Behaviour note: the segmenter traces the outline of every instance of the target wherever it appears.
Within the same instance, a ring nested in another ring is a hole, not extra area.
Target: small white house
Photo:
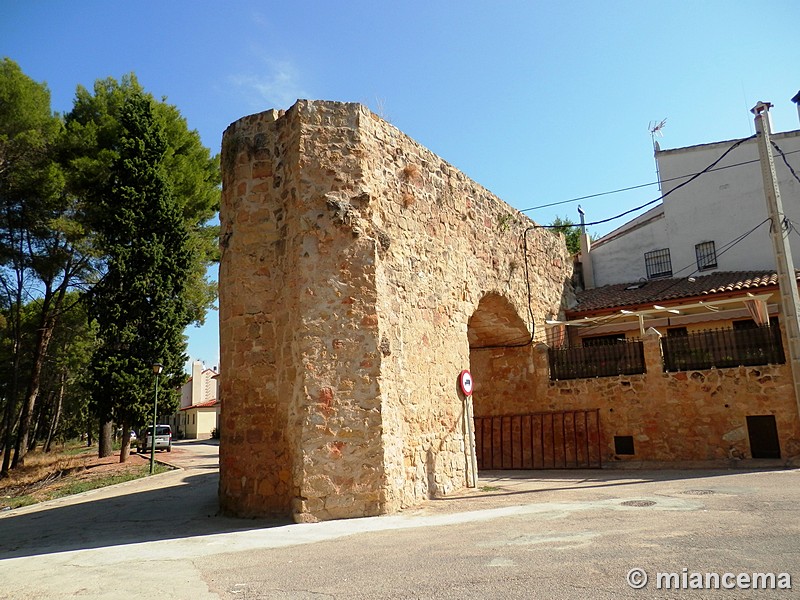
[[[214,369],[205,368],[201,361],[197,360],[192,363],[192,377],[181,387],[181,404],[178,412],[169,418],[169,423],[172,427],[174,433],[178,438],[193,439],[206,439],[212,437],[212,431],[219,428],[219,421],[220,405],[218,391],[218,372]]]
[[[592,243],[588,258],[583,255],[582,262],[591,261],[590,269],[583,268],[593,275],[586,288],[669,277],[677,278],[709,274],[716,271],[749,271],[772,270],[776,268],[770,234],[757,141],[754,137],[735,148],[713,168],[681,188],[677,187],[718,159],[734,144],[735,140],[704,144],[662,151],[657,145],[656,155],[662,192],[666,196],[660,204]],[[800,254],[800,130],[772,134],[775,168],[787,221],[779,225],[787,229],[794,257]]]

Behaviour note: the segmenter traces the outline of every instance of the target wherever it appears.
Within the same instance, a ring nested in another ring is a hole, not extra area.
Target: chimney
[[[593,289],[595,286],[594,281],[592,257],[590,253],[591,249],[591,240],[590,235],[586,232],[585,221],[585,213],[579,204],[578,209],[580,217],[580,225],[581,229],[580,244],[581,249],[579,259],[582,267],[583,285],[584,289]]]
[[[798,93],[790,100],[793,102],[797,104],[798,116],[799,120],[800,118],[800,91],[798,91]]]

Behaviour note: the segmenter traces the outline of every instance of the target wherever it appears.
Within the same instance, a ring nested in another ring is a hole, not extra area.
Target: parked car
[[[136,432],[132,429],[130,431],[130,442],[134,442],[137,438]],[[116,438],[121,439],[123,431],[122,428],[118,428],[116,432]]]
[[[172,434],[170,425],[156,424],[155,450],[164,449],[171,453],[172,439]],[[141,435],[139,450],[141,452],[148,452],[151,446],[152,440],[152,426],[140,431]]]

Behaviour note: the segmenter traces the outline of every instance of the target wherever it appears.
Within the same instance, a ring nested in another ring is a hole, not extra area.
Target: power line
[[[737,245],[767,222],[772,220],[767,218],[754,227],[721,246],[721,251],[716,253],[716,257],[721,256]],[[657,293],[661,295],[681,283],[686,279],[700,272],[701,268],[697,268],[686,277],[674,278],[677,280]],[[588,328],[586,331],[588,333],[608,323],[602,322]],[[693,262],[674,273],[680,273],[695,265]]]
[[[735,246],[744,241],[744,239],[753,233],[765,223],[772,220],[767,218],[751,229],[720,246],[720,251],[715,253],[717,258],[718,258]],[[663,294],[677,285],[692,276],[701,271],[699,267],[684,277],[674,277],[676,281],[658,292],[659,294]],[[696,263],[693,262],[674,272],[675,275],[695,266]]]
[[[662,200],[675,191],[687,185],[702,175],[713,170],[720,170],[759,161],[748,161],[714,169],[715,166],[737,147],[747,141],[756,137],[756,134],[736,141],[718,158],[702,170],[692,175],[688,179],[657,198],[646,203],[609,218],[603,220],[582,224],[588,226],[602,224],[625,216]],[[522,347],[531,345],[534,340],[534,322],[532,310],[532,296],[528,268],[528,256],[527,233],[534,229],[552,229],[564,226],[544,225],[534,225],[525,229],[523,233],[523,259],[525,263],[525,276],[528,300],[528,309],[532,330],[529,341],[519,344],[504,344],[483,346],[471,348],[471,350],[485,349]],[[720,256],[742,241],[762,225],[771,219],[767,218],[749,231],[722,246],[722,251],[716,254]],[[616,193],[612,191],[579,198],[581,199]],[[616,191],[624,191],[653,184],[643,184]],[[661,293],[680,283],[676,281],[675,283],[661,291]],[[687,177],[683,176],[664,180],[670,181]],[[679,273],[691,267],[693,263],[678,271]],[[534,208],[518,211],[521,212],[534,210]],[[700,271],[698,267],[690,276]],[[778,149],[785,161],[784,153]],[[579,199],[574,199],[562,203],[571,202]],[[798,150],[788,153],[793,155]],[[789,167],[793,174],[797,177],[793,170]],[[559,203],[554,203],[546,206],[551,206]]]
[[[587,226],[603,224],[618,219],[631,213],[635,212],[662,200],[674,192],[690,183],[702,175],[708,172],[721,161],[731,152],[740,145],[747,141],[757,136],[753,135],[746,138],[743,138],[735,142],[718,158],[701,171],[693,175],[685,181],[679,184],[667,192],[650,201],[611,217],[602,220],[581,224]],[[529,229],[543,228],[547,229],[562,228],[564,225],[533,225]]]
[[[774,141],[770,140],[772,145],[778,152],[781,156],[785,164],[793,176],[800,182],[800,178],[788,162],[786,155]]]
[[[735,142],[717,159],[711,163],[704,169],[658,198],[638,207],[629,210],[607,219],[595,222],[586,223],[583,225],[596,225],[620,218],[624,216],[661,200],[673,192],[688,184],[709,171],[727,156],[731,152],[740,145],[756,135],[741,139]],[[548,229],[554,228],[559,226],[551,226],[535,225],[526,228],[523,233],[523,259],[525,263],[525,274],[528,297],[528,305],[532,328],[533,328],[533,318],[531,305],[532,295],[529,277],[528,266],[528,256],[527,235],[529,231],[539,228]],[[496,348],[505,347],[526,346],[533,343],[534,333],[532,330],[530,340],[525,343],[517,345],[507,345],[487,346],[483,348]],[[743,236],[745,237],[755,230],[755,228]],[[763,222],[756,227],[757,229]]]
[[[592,194],[556,202],[546,204],[520,210],[523,213],[543,208],[560,205],[607,195],[643,188],[658,184],[658,180],[657,182],[652,182],[609,191]]]
[[[721,246],[719,250],[715,252],[715,256],[717,257],[721,256],[744,239],[754,232],[764,224],[772,219],[766,218],[753,228]],[[686,270],[694,266],[697,263],[693,262],[688,265],[674,272],[673,276]],[[698,268],[693,271],[693,272],[685,277],[690,277],[702,270]],[[664,291],[671,288],[664,288],[666,289],[661,291]]]
[[[663,183],[684,179],[698,174],[698,173],[683,175],[652,182],[625,187],[607,191],[601,192],[536,206],[519,210],[523,213],[544,208],[566,204],[588,199],[629,191]],[[760,159],[755,159],[718,167],[714,169],[710,169],[708,172],[720,171],[750,164],[758,163]],[[800,150],[796,150],[785,153],[787,155],[795,154],[800,152]],[[780,152],[784,158],[784,162],[786,162],[784,153]],[[790,170],[793,169],[786,163]]]
[[[721,250],[714,253],[717,258],[721,256],[738,244],[766,223],[771,221],[771,218],[766,218],[756,226],[729,242],[721,246]],[[693,266],[696,263],[690,263],[690,264],[675,273],[680,273]],[[686,277],[688,278],[701,271],[701,269],[697,268]],[[662,291],[662,292],[673,287],[671,286]]]

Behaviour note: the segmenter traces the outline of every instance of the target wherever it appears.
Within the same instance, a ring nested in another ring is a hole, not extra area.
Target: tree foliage
[[[165,174],[166,137],[149,98],[140,93],[133,93],[124,102],[120,115],[119,153],[110,168],[110,177],[97,207],[99,244],[107,258],[107,270],[90,295],[90,314],[98,325],[99,346],[92,361],[93,399],[99,413],[111,417],[123,427],[146,422],[153,399],[153,363],[164,364],[163,382],[167,391],[183,383],[184,352],[186,345],[182,330],[193,320],[186,296],[187,282],[186,274],[194,259],[189,232]],[[168,395],[163,393],[165,413],[175,408]]]
[[[43,364],[57,316],[73,277],[86,266],[77,255],[75,241],[82,237],[71,216],[73,208],[69,195],[65,193],[63,173],[56,157],[62,131],[61,120],[51,112],[48,88],[28,78],[12,60],[4,59],[0,64],[0,289],[5,315],[6,332],[11,342],[10,365],[2,424],[4,453],[2,472],[6,473],[9,467],[12,429],[19,420],[14,463],[22,462],[27,451],[35,401],[38,395]],[[32,355],[32,366],[25,381],[20,377],[25,340],[22,324],[22,310],[30,296],[40,298],[34,331],[35,343],[27,348]]]
[[[119,156],[122,131],[121,116],[123,108],[132,97],[143,96],[153,104],[153,117],[160,123],[166,144],[162,161],[164,176],[172,191],[173,197],[188,229],[193,261],[185,273],[187,284],[186,297],[193,322],[202,323],[207,309],[216,298],[216,285],[206,279],[207,266],[218,260],[218,226],[209,223],[219,210],[219,157],[210,155],[209,149],[202,145],[198,132],[189,129],[186,121],[175,106],[156,100],[144,91],[134,75],[130,74],[117,81],[111,78],[96,81],[92,92],[81,86],[77,90],[73,110],[66,116],[68,159],[68,177],[72,188],[90,201],[90,213],[95,224],[104,218],[102,211],[98,212],[103,200],[99,197],[108,188],[112,166]]]
[[[16,449],[13,466],[21,463],[38,436],[50,440],[61,422],[72,430],[85,426],[88,404],[86,390],[91,389],[101,414],[129,423],[141,418],[141,406],[153,381],[149,363],[156,357],[166,364],[167,387],[180,383],[185,345],[181,330],[190,322],[201,322],[216,296],[215,285],[205,279],[206,268],[217,259],[217,227],[209,224],[218,209],[219,164],[175,107],[144,92],[132,73],[120,80],[99,79],[91,92],[79,86],[72,110],[63,119],[51,112],[48,87],[29,79],[12,60],[0,61],[0,361],[0,447],[4,452],[3,473],[7,472],[12,444]],[[118,386],[126,376],[135,391],[99,399],[100,383],[78,376],[95,350],[94,326],[87,321],[85,298],[91,298],[91,314],[104,329],[91,372]],[[117,378],[108,374],[116,363],[110,348],[116,343],[137,346]],[[143,301],[152,312],[145,327]]]
[[[70,187],[87,199],[87,213],[93,230],[100,235],[96,245],[101,256],[105,256],[107,269],[101,283],[108,277],[112,266],[108,261],[118,246],[116,236],[129,235],[123,229],[136,220],[153,218],[153,212],[133,209],[113,200],[114,194],[120,193],[119,178],[126,167],[132,167],[138,159],[136,152],[156,152],[154,138],[159,137],[157,170],[164,186],[168,187],[177,216],[185,230],[189,261],[179,271],[184,284],[180,297],[190,322],[202,323],[206,310],[216,298],[216,286],[205,278],[207,266],[218,259],[217,239],[218,227],[207,223],[218,211],[219,195],[219,161],[202,144],[196,131],[191,131],[176,108],[147,94],[132,73],[118,82],[112,78],[96,81],[92,93],[79,86],[73,110],[66,116],[68,169]],[[120,418],[127,425],[140,416],[137,408],[126,414],[117,409],[107,412],[104,407],[113,406],[107,401],[94,403],[101,419]],[[147,127],[134,124],[130,110],[143,102],[148,103]],[[111,448],[101,430],[101,455]],[[152,134],[148,127],[158,128],[158,135]],[[134,141],[138,134],[145,137]],[[128,164],[121,159],[124,153]],[[107,334],[101,336],[105,344]]]
[[[580,238],[581,234],[579,226],[577,226],[567,217],[556,217],[550,225],[555,231],[564,234],[567,248],[571,254],[576,254],[581,251],[580,242]]]

